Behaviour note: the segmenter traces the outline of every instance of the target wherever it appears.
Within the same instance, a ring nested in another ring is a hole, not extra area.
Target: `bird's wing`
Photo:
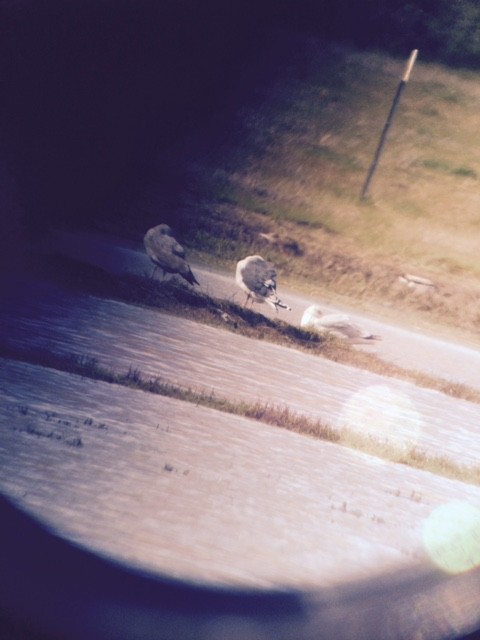
[[[171,248],[172,253],[177,256],[184,259],[186,255],[184,247],[180,244],[172,237]]]
[[[350,319],[347,315],[343,314],[328,314],[320,317],[317,321],[324,326],[331,326],[336,328],[340,328],[351,325]]]
[[[337,331],[351,338],[360,336],[362,332],[357,326],[353,324],[348,316],[344,314],[329,314],[318,319],[317,322],[320,326],[326,329]]]
[[[158,258],[162,255],[172,254],[185,259],[185,251],[184,249],[171,234],[171,232],[167,225],[158,225],[158,226],[147,231],[144,237],[144,242],[145,248],[149,256],[153,259]],[[163,231],[165,226],[169,232]]]
[[[316,320],[316,326],[328,331],[336,332],[350,339],[371,340],[381,340],[381,337],[366,331],[352,322],[350,318],[345,314],[329,314]]]
[[[241,278],[246,288],[250,291],[260,296],[265,297],[273,290],[275,290],[275,270],[261,258],[249,260],[241,269]]]
[[[277,293],[276,292],[276,272],[274,267],[270,263],[263,261],[257,263],[257,282],[258,292],[265,296]]]
[[[264,286],[265,286],[272,291],[276,291],[276,271],[272,264],[266,263],[264,272],[263,281]]]
[[[173,237],[166,235],[155,235],[145,239],[145,247],[147,253],[154,263],[167,270],[173,271],[177,271],[184,260],[182,256],[175,253],[174,248],[177,243]]]
[[[154,232],[154,229],[150,229],[144,236],[144,244],[146,252],[152,261],[157,262],[158,245],[157,238]]]

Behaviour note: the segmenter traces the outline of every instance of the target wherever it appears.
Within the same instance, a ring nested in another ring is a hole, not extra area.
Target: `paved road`
[[[330,637],[366,640],[373,637],[438,639],[451,636],[478,624],[478,572],[460,573],[478,563],[478,530],[458,532],[459,525],[473,524],[470,505],[478,504],[479,489],[397,465],[388,465],[348,449],[178,401],[25,364],[0,360],[0,383],[3,393],[0,405],[0,490],[61,534],[100,553],[138,567],[201,584],[306,589],[322,587],[320,592],[306,591],[302,597],[302,618],[284,622],[295,628],[267,632],[251,610],[252,621],[236,618],[203,620],[197,632],[167,633],[161,637],[243,638]],[[124,602],[108,602],[104,627],[112,629],[112,606],[121,607],[121,620],[136,620],[135,633],[148,622],[150,608],[130,610]],[[348,581],[367,577],[370,581],[353,588]],[[153,623],[171,625],[152,610]],[[438,568],[442,566],[455,576],[441,579]],[[122,629],[107,637],[133,637]],[[57,612],[54,608],[47,613],[55,620]]]
[[[72,296],[47,284],[23,289],[21,297],[14,295],[10,301],[4,298],[0,316],[0,332],[8,344],[19,347],[33,347],[67,355],[73,354],[96,357],[101,364],[125,373],[131,367],[150,377],[156,377],[231,399],[287,406],[296,413],[305,414],[339,428],[346,426],[377,439],[390,441],[403,450],[416,446],[432,454],[450,457],[458,462],[476,464],[480,456],[480,440],[478,436],[480,406],[451,398],[438,392],[419,388],[409,383],[384,377],[279,346],[254,340],[180,318],[173,319],[166,314],[118,302],[102,300],[88,296]]]
[[[432,551],[428,528],[439,508],[449,504],[479,504],[480,489],[399,465],[389,464],[349,449],[179,401],[20,363],[0,361],[0,384],[4,392],[0,410],[0,489],[66,536],[111,556],[176,577],[231,585],[312,587],[332,585],[430,561]],[[460,560],[472,566],[476,563],[474,544],[464,535]]]
[[[480,488],[380,460],[349,449],[218,412],[128,389],[5,360],[0,361],[0,384],[3,393],[0,408],[0,489],[69,537],[110,555],[178,577],[225,584],[310,586],[329,585],[421,563],[454,573],[479,565],[478,546]],[[341,427],[347,424],[380,439],[392,439],[399,447],[417,445],[460,461],[478,462],[478,406],[301,353],[134,306],[85,296],[71,296],[45,283],[24,283],[22,289],[1,302],[0,335],[12,345],[41,347],[57,353],[89,355],[122,372],[132,366],[149,375],[213,391],[220,396],[283,404]],[[141,251],[109,251],[101,245],[88,256],[113,270],[149,270]],[[216,293],[231,286],[229,278],[198,273]]]
[[[424,333],[379,321],[375,318],[349,310],[352,320],[372,333],[382,336],[382,341],[375,342],[363,348],[376,353],[379,357],[403,367],[420,371],[457,383],[462,383],[480,390],[480,348],[473,348],[464,344],[451,342]],[[141,274],[151,274],[151,264],[141,248],[135,249],[115,244],[109,240],[87,234],[63,234],[51,239],[51,247],[102,267],[114,273],[130,272]],[[215,297],[231,299],[241,303],[245,296],[234,283],[234,275],[220,273],[200,265],[194,265],[203,290]],[[280,311],[279,317],[298,326],[304,310],[312,303],[321,304],[328,312],[343,311],[312,297],[299,295],[295,292],[284,288],[280,282],[278,287],[280,295],[292,308],[292,312]],[[275,311],[264,305],[257,308],[270,317],[275,317]]]

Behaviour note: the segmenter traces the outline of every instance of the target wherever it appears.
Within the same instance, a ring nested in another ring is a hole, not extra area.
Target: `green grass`
[[[468,177],[473,179],[477,179],[477,172],[473,169],[467,166],[452,167],[449,162],[439,159],[432,159],[428,158],[421,161],[421,165],[427,169],[429,169],[443,173],[450,174],[454,176],[464,177]]]

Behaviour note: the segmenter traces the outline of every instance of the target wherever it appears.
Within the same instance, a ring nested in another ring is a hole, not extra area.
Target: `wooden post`
[[[361,196],[362,200],[366,198],[370,184],[377,167],[386,139],[388,131],[390,127],[402,93],[409,78],[414,64],[418,54],[418,50],[416,49],[411,52],[410,58],[407,63],[403,77],[399,84],[389,113],[383,130],[372,162],[365,182],[363,188]]]

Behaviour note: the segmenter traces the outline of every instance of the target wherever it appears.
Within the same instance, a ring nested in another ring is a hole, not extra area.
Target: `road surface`
[[[18,362],[1,360],[0,490],[63,535],[108,556],[167,575],[207,584],[297,588],[330,587],[405,569],[428,567],[455,576],[480,565],[478,552],[480,488],[386,461],[351,449],[191,404]],[[220,397],[285,405],[297,412],[326,421],[338,429],[348,427],[408,449],[412,445],[458,462],[477,462],[479,455],[479,406],[279,346],[254,340],[147,309],[88,296],[68,294],[45,282],[26,282],[3,302],[0,312],[0,336],[9,346],[41,348],[54,353],[92,357],[119,372],[137,368],[142,374],[216,393]],[[104,250],[88,254],[91,261],[110,262],[109,269],[142,272],[149,267],[140,251]],[[467,598],[446,608],[455,631],[477,621]],[[198,271],[203,285],[219,295],[229,295],[230,279]],[[294,296],[281,294],[294,307]]]
[[[352,320],[372,333],[381,336],[383,340],[373,342],[364,348],[375,353],[381,358],[405,368],[416,370],[447,380],[480,389],[480,349],[456,342],[450,342],[417,330],[411,330],[403,326],[389,324],[372,317],[349,310]],[[109,239],[89,234],[63,234],[52,237],[49,248],[101,267],[113,273],[151,274],[151,264],[141,247],[135,248],[123,246],[119,243],[112,243]],[[244,299],[244,293],[234,283],[234,274],[224,274],[201,265],[194,265],[203,290],[214,297],[231,299],[241,304]],[[281,310],[277,317],[298,326],[304,311],[311,304],[321,304],[327,312],[344,311],[315,298],[300,295],[283,287],[280,280],[277,287],[281,298],[293,308],[291,312]],[[266,305],[257,305],[257,309],[269,317],[275,317],[275,311]]]

